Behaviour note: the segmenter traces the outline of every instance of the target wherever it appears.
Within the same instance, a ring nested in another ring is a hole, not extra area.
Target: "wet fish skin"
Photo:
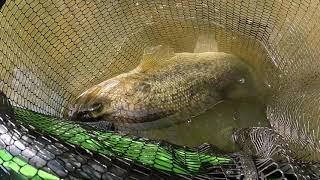
[[[239,58],[230,54],[219,52],[207,52],[205,53],[175,53],[165,59],[158,58],[150,57],[145,58],[137,68],[127,73],[124,73],[94,86],[83,93],[77,98],[71,116],[72,120],[85,122],[100,121],[106,121],[118,123],[140,123],[149,122],[169,117],[176,120],[182,120],[189,116],[198,114],[210,108],[230,95],[233,90],[240,86],[247,90],[251,88],[250,80],[252,72],[250,67]]]

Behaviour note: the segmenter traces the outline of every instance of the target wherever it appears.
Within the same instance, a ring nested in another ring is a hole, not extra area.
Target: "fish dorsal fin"
[[[206,32],[204,33],[200,33],[197,40],[196,45],[194,49],[194,53],[211,52],[218,52],[218,45],[216,41],[215,36],[213,32]]]
[[[142,60],[137,69],[140,72],[144,72],[160,68],[167,64],[169,59],[174,56],[174,52],[173,49],[168,46],[161,45],[157,45],[159,46],[145,48]]]

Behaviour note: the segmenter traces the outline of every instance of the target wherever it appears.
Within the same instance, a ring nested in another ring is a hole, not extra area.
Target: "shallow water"
[[[236,147],[232,140],[232,133],[235,128],[239,128],[265,126],[269,126],[265,113],[264,100],[257,100],[265,98],[277,84],[273,77],[277,74],[271,60],[261,44],[248,37],[234,32],[228,31],[218,26],[213,28],[204,26],[205,31],[196,32],[185,24],[182,28],[173,24],[165,29],[159,28],[161,24],[154,24],[148,29],[154,37],[149,39],[144,35],[144,31],[138,32],[139,36],[133,36],[127,39],[127,45],[137,41],[136,37],[143,39],[146,42],[144,46],[138,46],[142,54],[145,47],[152,47],[161,44],[170,46],[175,53],[188,52],[207,52],[207,50],[229,53],[238,56],[253,69],[253,77],[248,79],[238,87],[235,86],[236,91],[227,92],[228,98],[254,96],[254,97],[235,100],[227,100],[218,104],[208,111],[183,123],[177,124],[170,122],[164,124],[170,124],[170,127],[158,129],[157,128],[141,131],[140,129],[136,133],[136,128],[131,134],[152,139],[165,140],[175,144],[194,147],[207,142],[225,151],[237,151]],[[123,72],[127,72],[128,70],[136,67],[142,58],[139,56],[134,59],[130,56],[131,59],[124,62],[126,67]],[[102,77],[101,81],[115,76],[108,75]],[[203,37],[211,41],[201,41],[201,37]],[[131,133],[130,130],[124,129],[124,133]],[[129,65],[128,62],[137,62]],[[126,55],[129,52],[122,52]],[[147,125],[142,126],[147,128]],[[247,85],[245,88],[243,84]]]
[[[166,128],[158,129],[154,129],[143,132],[143,136],[148,138],[165,140],[175,144],[193,147],[200,145],[206,142],[211,144],[226,152],[232,152],[238,150],[232,139],[232,133],[235,128],[256,127],[264,127],[269,125],[264,112],[264,105],[259,100],[252,98],[248,99],[232,100],[224,101],[218,104],[208,111],[196,117],[190,119],[189,121]]]
[[[139,136],[155,139],[165,140],[175,144],[193,147],[198,146],[204,143],[208,143],[213,145],[226,152],[233,152],[238,150],[232,139],[232,134],[236,128],[257,127],[268,127],[270,126],[265,113],[265,101],[269,95],[273,93],[273,88],[277,86],[277,81],[273,81],[277,73],[268,54],[260,44],[251,38],[232,32],[227,31],[223,28],[215,27],[215,32],[208,30],[204,34],[209,35],[205,38],[216,37],[211,39],[215,43],[209,45],[214,47],[217,51],[229,53],[233,54],[241,58],[252,67],[254,72],[251,80],[246,81],[247,87],[238,86],[235,91],[229,92],[229,95],[233,100],[226,100],[218,104],[206,112],[183,123],[160,129],[151,129],[147,131],[140,132]],[[180,38],[174,47],[175,51],[180,52],[188,51],[187,48],[191,52],[197,48],[199,38],[201,35],[192,36],[187,28],[176,34],[186,35],[185,38]],[[244,97],[241,99],[233,99],[233,97]],[[246,44],[255,44],[255,46],[246,46]],[[179,31],[180,29],[175,27],[174,30]],[[231,37],[229,38],[219,38],[221,37]],[[203,48],[208,46],[199,46]]]

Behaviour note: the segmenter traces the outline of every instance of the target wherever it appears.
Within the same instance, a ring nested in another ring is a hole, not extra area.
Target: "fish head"
[[[73,109],[72,107],[69,114],[70,119],[74,121],[87,122],[104,121],[115,122],[120,121],[127,118],[123,112],[134,111],[134,107],[133,104],[136,104],[147,96],[149,95],[150,88],[150,84],[146,82],[145,78],[140,76],[134,75],[122,75],[112,78],[92,87],[86,91],[76,98]]]

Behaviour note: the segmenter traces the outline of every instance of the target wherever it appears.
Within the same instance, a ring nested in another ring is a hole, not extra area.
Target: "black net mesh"
[[[320,0],[291,0],[287,1],[265,0],[233,1],[235,0],[193,1],[183,0],[163,1],[126,0],[120,1],[65,1],[19,0],[15,1],[0,1],[0,89],[9,99],[14,108],[15,119],[11,110],[1,108],[0,149],[1,164],[4,168],[3,177],[7,177],[9,168],[15,176],[23,175],[30,178],[86,178],[90,179],[147,178],[167,179],[172,178],[194,178],[198,179],[223,178],[240,179],[244,177],[302,178],[317,179],[319,175],[319,168],[315,162],[319,160],[319,95],[317,82],[320,74],[319,62]],[[90,87],[109,78],[132,69],[138,65],[146,47],[167,43],[176,52],[193,52],[198,37],[203,33],[211,34],[217,42],[218,51],[234,54],[246,60],[255,70],[261,81],[271,92],[267,99],[267,116],[273,130],[289,145],[285,147],[296,152],[293,156],[302,162],[283,162],[272,159],[260,161],[258,158],[239,154],[222,155],[216,152],[201,151],[206,148],[194,149],[114,133],[83,129],[78,125],[59,119],[67,116],[69,109],[78,95]],[[2,95],[2,106],[7,107],[6,98]],[[308,169],[309,171],[296,171],[300,169]]]

